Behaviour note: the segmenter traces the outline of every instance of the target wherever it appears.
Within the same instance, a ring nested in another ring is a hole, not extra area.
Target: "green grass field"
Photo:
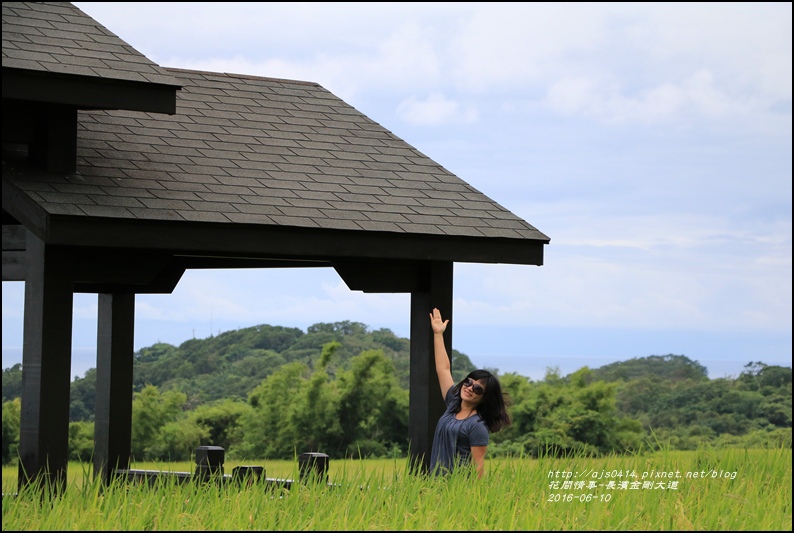
[[[89,467],[70,463],[67,491],[54,499],[31,493],[3,497],[2,530],[506,530],[792,530],[791,450],[721,449],[600,458],[487,459],[485,479],[477,480],[459,473],[444,479],[429,479],[407,473],[405,460],[330,460],[329,484],[295,484],[291,490],[251,487],[164,483],[153,485],[123,483],[104,489],[92,481]],[[267,477],[296,479],[297,465],[291,461],[262,461]],[[132,468],[180,471],[192,471],[193,463],[161,464],[141,463]],[[16,467],[3,467],[3,494],[16,493]],[[226,462],[227,474],[240,463]]]

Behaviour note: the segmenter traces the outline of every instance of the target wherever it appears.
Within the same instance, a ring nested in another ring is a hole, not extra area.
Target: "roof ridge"
[[[174,72],[195,73],[216,76],[224,76],[232,78],[249,79],[253,80],[272,81],[319,87],[323,86],[316,82],[289,79],[245,74],[222,72],[198,70],[199,69],[189,69],[174,67],[160,67],[170,72]]]

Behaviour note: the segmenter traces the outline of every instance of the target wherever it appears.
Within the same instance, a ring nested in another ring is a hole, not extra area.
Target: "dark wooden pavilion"
[[[436,421],[444,409],[435,376],[428,313],[435,306],[452,319],[454,262],[541,265],[548,237],[316,83],[159,67],[70,3],[4,2],[2,39],[3,163],[2,175],[3,281],[25,281],[22,414],[20,441],[20,484],[41,473],[60,486],[66,481],[73,293],[98,293],[97,404],[95,419],[95,474],[107,479],[112,467],[127,468],[130,460],[134,311],[136,293],[171,293],[187,268],[334,268],[352,291],[411,293],[410,439],[412,456],[426,466]],[[451,353],[452,327],[446,333],[447,349]]]

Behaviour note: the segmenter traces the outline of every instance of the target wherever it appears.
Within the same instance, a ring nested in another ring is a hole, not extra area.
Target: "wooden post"
[[[71,278],[69,254],[61,248],[49,246],[28,230],[26,241],[26,264],[24,324],[18,482],[20,487],[34,481],[45,483],[57,492],[65,490],[67,471],[73,299],[73,282]]]
[[[105,484],[110,483],[114,469],[129,469],[131,450],[132,399],[133,379],[134,327],[134,315],[135,295],[131,293],[117,294],[98,294],[97,380],[96,387],[95,441],[93,462],[94,468],[94,476],[100,476]]]
[[[299,478],[301,482],[307,482],[311,480],[316,481],[327,482],[329,463],[329,456],[321,452],[304,452],[298,457],[299,471]]]
[[[435,368],[432,331],[430,325],[430,314],[433,308],[439,308],[444,319],[450,319],[444,338],[448,354],[451,359],[452,349],[452,340],[453,262],[430,262],[427,269],[427,285],[424,291],[411,293],[409,414],[410,461],[413,468],[424,472],[428,471],[433,439],[436,425],[445,408]]]

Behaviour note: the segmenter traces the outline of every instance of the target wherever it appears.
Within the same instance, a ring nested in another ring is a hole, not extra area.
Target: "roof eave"
[[[146,220],[136,220],[65,215],[47,215],[46,243],[55,245],[98,247],[120,247],[145,250],[160,250],[175,254],[200,254],[209,257],[236,257],[245,256],[263,258],[335,261],[342,260],[399,260],[542,265],[544,246],[549,243],[549,238],[502,238],[354,230],[256,224]],[[122,243],[119,239],[119,235],[125,235]]]

